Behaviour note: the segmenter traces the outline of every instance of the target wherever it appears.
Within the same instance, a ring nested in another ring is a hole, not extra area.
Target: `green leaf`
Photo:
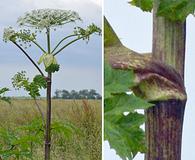
[[[146,149],[144,143],[145,143],[144,134],[143,130],[139,128],[139,125],[143,123],[144,121],[144,116],[140,114],[136,113],[131,113],[130,115],[126,116],[123,115],[119,116],[112,116],[112,120],[111,122],[109,118],[105,118],[105,140],[108,140],[111,147],[111,148],[115,149],[117,154],[124,160],[129,159],[127,160],[132,160],[135,155],[139,152],[145,152]]]
[[[116,95],[110,98],[107,98],[105,101],[105,114],[111,115],[116,114],[123,114],[125,112],[134,112],[134,110],[139,109],[147,109],[149,107],[153,106],[153,104],[151,104],[133,95],[128,95],[124,93],[122,94]]]
[[[44,88],[45,90],[46,86],[46,80],[44,76],[40,75],[36,75],[33,79],[34,83],[40,87],[40,88]]]
[[[9,89],[5,87],[3,88],[1,88],[0,91],[0,100],[3,101],[4,101],[10,104],[11,103],[11,99],[9,97],[5,97],[4,94],[9,91]]]
[[[45,90],[46,86],[46,82],[45,77],[44,77],[41,75],[37,75],[34,77],[32,82],[29,81],[29,78],[26,77],[26,72],[24,71],[20,72],[18,72],[12,79],[12,83],[15,88],[17,89],[24,88],[32,98],[35,98],[40,96],[40,89],[44,88]]]
[[[38,64],[41,64],[43,62],[45,67],[45,71],[47,72],[51,72],[53,73],[60,70],[58,69],[60,68],[58,63],[57,62],[57,61],[53,54],[44,53],[40,58],[38,62]]]
[[[135,78],[133,72],[130,70],[122,70],[112,69],[109,64],[105,63],[104,73],[105,91],[104,115],[105,123],[105,140],[108,140],[109,144],[110,144],[111,148],[115,149],[117,154],[124,160],[132,160],[138,152],[146,152],[145,142],[145,138],[144,133],[142,129],[140,129],[140,125],[144,124],[145,119],[144,115],[136,113],[136,109],[146,109],[149,107],[153,106],[153,105],[139,98],[132,94],[127,94],[126,92],[131,90],[131,88],[135,86],[134,79]],[[127,116],[124,115],[124,112],[128,112]]]
[[[123,93],[129,91],[130,91],[129,88],[135,85],[133,81],[134,81],[134,75],[132,71],[130,70],[120,70],[112,69],[110,65],[106,63],[105,62],[105,67],[104,72],[105,76],[104,84],[105,82],[105,98],[111,97],[111,94],[119,93]]]
[[[186,17],[190,14],[194,14],[195,10],[195,0],[159,0],[159,7],[157,13],[158,16],[162,16],[172,21],[185,21]],[[133,0],[129,2],[132,5],[136,6],[140,8],[144,11],[151,11],[153,8],[153,0]]]
[[[143,11],[151,12],[151,11],[153,7],[153,0],[133,0],[129,2],[131,5],[141,8]]]
[[[4,94],[5,92],[9,91],[9,89],[5,87],[0,89],[0,94]]]
[[[161,0],[161,2],[160,2],[157,14],[159,16],[163,16],[173,21],[185,21],[186,17],[190,14],[193,14],[195,10],[195,0],[165,0]]]
[[[27,93],[33,98],[39,97],[40,95],[39,90],[39,86],[37,85],[33,82],[32,82],[27,86],[25,86],[25,90],[29,92]]]
[[[145,116],[142,114],[136,113],[138,112],[135,112],[131,113],[127,114],[129,115],[123,116],[118,120],[117,124],[119,124],[125,128],[128,127],[136,127],[142,125],[145,121]]]
[[[60,66],[58,65],[60,64],[52,64],[46,68],[45,69],[46,72],[52,72],[53,73],[59,71]]]

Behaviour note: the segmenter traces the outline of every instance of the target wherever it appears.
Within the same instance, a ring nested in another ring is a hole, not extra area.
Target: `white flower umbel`
[[[15,32],[12,27],[9,27],[4,29],[3,37],[3,41],[7,42],[8,41],[12,39],[15,39]]]
[[[25,13],[25,15],[19,18],[17,22],[20,26],[23,26],[34,27],[41,30],[45,28],[47,28],[59,26],[63,25],[67,23],[74,22],[81,19],[78,14],[77,12],[72,11],[68,10],[52,9],[39,9],[37,10],[33,10],[30,12]]]

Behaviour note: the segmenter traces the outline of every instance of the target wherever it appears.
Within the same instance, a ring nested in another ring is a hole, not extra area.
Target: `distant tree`
[[[60,90],[56,90],[54,93],[54,97],[53,98],[57,99],[61,97],[61,91]]]
[[[64,90],[61,91],[62,95],[61,93],[61,98],[66,99],[70,99],[71,97],[70,93],[68,92],[70,91]]]
[[[97,99],[96,96],[98,96],[98,92],[97,94],[96,90],[92,89],[90,89],[89,94],[89,99]]]
[[[98,93],[97,92],[97,91],[93,89],[87,90],[89,89],[84,89],[79,91],[71,90],[70,92],[66,90],[58,90],[60,89],[56,90],[54,94],[55,94],[53,98],[62,99],[100,99],[102,98],[100,94]]]
[[[70,95],[71,99],[78,99],[79,97],[79,95],[77,91],[73,90],[70,92]]]
[[[87,89],[83,89],[85,90],[81,90],[80,89],[79,94],[80,99],[88,99],[89,97],[88,98],[89,92]]]

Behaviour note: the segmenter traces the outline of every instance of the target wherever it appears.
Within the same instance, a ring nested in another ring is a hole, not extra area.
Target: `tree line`
[[[70,90],[72,91],[64,90],[65,89],[61,90],[57,89],[54,93],[54,94],[53,98],[56,99],[100,99],[103,97],[98,93],[97,92],[97,91],[93,89],[87,90],[89,89],[78,90],[80,91]]]

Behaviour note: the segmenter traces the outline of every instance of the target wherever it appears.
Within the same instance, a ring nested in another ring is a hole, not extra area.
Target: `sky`
[[[142,52],[144,53],[151,52],[152,46],[152,17],[151,13],[142,12],[139,8],[133,7],[128,4],[126,0],[115,0],[113,4],[113,0],[104,0],[104,13],[106,17],[117,34],[125,46],[134,50],[138,52]],[[195,50],[195,19],[192,15],[187,18],[187,26],[186,49],[185,72],[185,84],[188,96],[188,100],[186,106],[184,121],[183,132],[182,156],[181,160],[194,160],[195,158],[194,150],[195,146],[195,115],[194,117],[195,111],[195,106],[194,108],[195,100],[195,78],[194,74],[195,62],[194,64],[195,56],[194,52]],[[121,160],[119,156],[117,156],[114,150],[110,148],[108,142],[104,142],[104,160]],[[144,156],[142,154],[138,154],[134,160],[144,160]]]
[[[53,80],[53,85],[52,89],[53,93],[56,89],[76,90],[87,89],[96,89],[99,94],[102,90],[102,61],[102,54],[101,56],[102,48],[102,43],[101,36],[93,35],[90,40],[88,44],[84,41],[80,41],[72,45],[65,49],[62,53],[57,56],[58,61],[60,65],[60,72],[54,73]],[[0,13],[0,36],[3,37],[3,29],[8,26],[13,26],[17,29],[16,21],[18,17],[23,15],[26,12],[34,9],[49,8],[72,10],[78,12],[83,21],[76,24],[72,24],[62,27],[58,28],[57,31],[52,33],[51,37],[53,45],[54,45],[65,36],[72,33],[74,26],[80,26],[85,28],[88,24],[94,23],[101,28],[102,15],[101,0],[56,0],[11,0],[1,0],[0,5],[1,10]],[[24,70],[27,72],[27,76],[31,78],[38,73],[29,62],[22,54],[19,49],[12,44],[3,42],[2,38],[0,38],[0,87],[8,87],[12,90],[6,95],[11,96],[22,96],[27,95],[25,91],[21,90],[20,91],[16,91],[12,88],[11,79],[17,71],[18,72]],[[38,61],[38,59],[42,53],[34,48],[32,46],[28,51],[32,57]],[[44,45],[45,37],[38,36],[38,39],[40,43]],[[41,91],[42,96],[45,96],[45,91]]]

